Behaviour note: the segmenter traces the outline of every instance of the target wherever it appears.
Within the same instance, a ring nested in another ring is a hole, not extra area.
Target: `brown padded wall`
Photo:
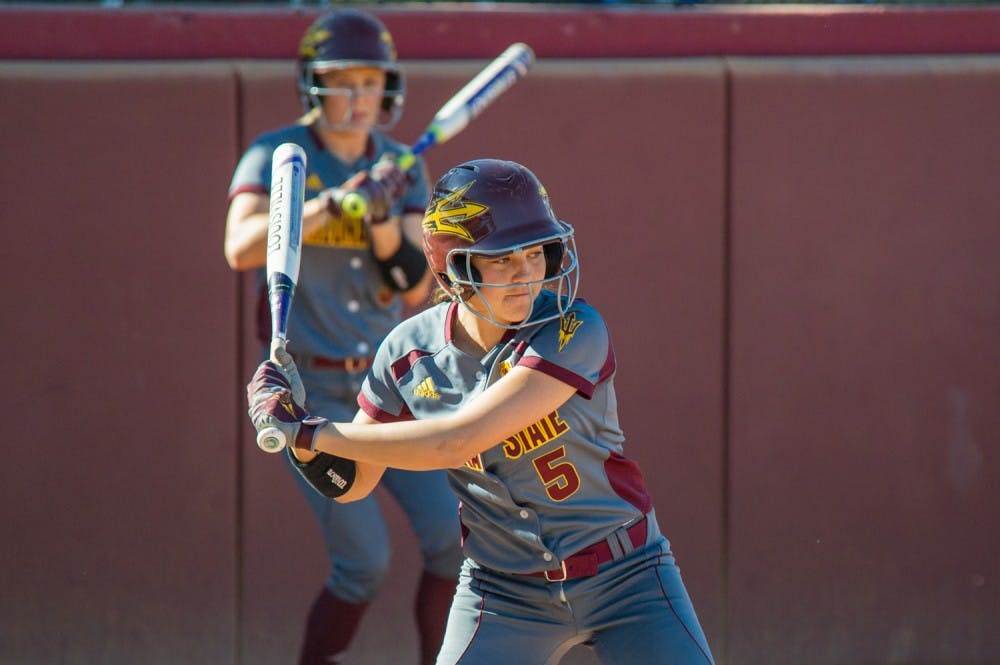
[[[1000,661],[996,533],[1000,382],[996,370],[1000,189],[996,188],[1000,67],[995,57],[935,58],[543,62],[459,136],[428,154],[432,174],[459,160],[492,152],[527,162],[548,184],[556,210],[578,228],[583,257],[583,294],[606,314],[619,358],[619,397],[630,450],[639,460],[720,663],[757,663],[969,665]],[[2,263],[9,293],[0,334],[6,353],[7,454],[0,475],[1,662],[284,663],[298,642],[304,608],[325,570],[317,532],[278,461],[257,451],[249,438],[242,390],[256,357],[249,323],[252,285],[230,273],[222,256],[225,192],[242,143],[253,133],[298,112],[286,65],[232,64],[0,64]],[[408,597],[417,573],[413,536],[388,502],[398,564],[354,647],[358,665],[408,658],[415,644]],[[412,63],[407,114],[394,135],[408,141],[481,63]],[[563,665],[593,662],[577,650]]]
[[[996,347],[1000,325],[1000,188],[996,185],[1000,166],[1000,57],[734,61],[732,86],[731,547],[732,663],[809,664],[876,663],[983,663],[1000,661],[1000,595],[996,533],[1000,530],[997,434],[1000,429],[1000,385]]]
[[[612,64],[543,62],[456,137],[426,154],[432,180],[454,163],[491,155],[521,161],[536,171],[549,190],[557,213],[576,226],[583,260],[583,296],[599,307],[608,320],[619,365],[617,383],[627,449],[643,466],[663,529],[675,543],[675,551],[710,638],[722,643],[722,617],[721,358],[723,187],[723,69],[720,62],[692,60],[682,64],[622,62]],[[306,607],[327,573],[318,531],[282,467],[272,457],[250,454],[245,461],[245,663],[273,663],[297,646]],[[419,551],[396,504],[382,496],[395,548],[393,572],[352,647],[352,661],[362,665],[411,660],[416,638],[410,607],[413,587],[419,572]],[[410,63],[406,67],[408,92],[404,117],[391,135],[412,143],[438,108],[484,64],[478,62]],[[240,64],[246,141],[262,130],[291,120],[300,111],[287,66],[256,62]],[[563,665],[595,662],[589,652],[576,648]],[[294,555],[297,567],[273,566],[273,561]],[[248,310],[253,300],[252,279],[243,287]],[[256,362],[256,345],[250,342],[246,371]],[[386,641],[387,625],[392,625],[393,640]]]
[[[196,64],[28,64],[0,63],[0,125],[4,285],[6,289],[3,319],[5,433],[0,510],[3,546],[0,550],[0,662],[223,663],[233,661],[235,640],[236,490],[235,421],[236,335],[234,284],[221,257],[225,182],[235,150],[234,84],[230,66]]]

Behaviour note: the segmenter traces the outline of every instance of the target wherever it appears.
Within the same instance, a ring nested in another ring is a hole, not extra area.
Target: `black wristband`
[[[427,270],[427,262],[424,253],[410,242],[403,233],[400,244],[395,254],[385,259],[376,259],[377,265],[384,280],[391,289],[398,292],[406,291],[416,286]]]
[[[312,461],[306,463],[300,462],[289,449],[286,449],[290,459],[296,469],[310,484],[317,491],[324,496],[333,499],[343,495],[353,486],[356,476],[356,463],[352,460],[320,452]]]

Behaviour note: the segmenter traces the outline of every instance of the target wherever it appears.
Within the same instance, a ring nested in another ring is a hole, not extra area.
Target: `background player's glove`
[[[412,175],[407,171],[400,169],[393,155],[387,152],[369,171],[360,173],[357,181],[352,177],[341,187],[359,195],[363,201],[365,222],[374,225],[384,223],[390,218],[394,202],[400,197],[412,181]]]
[[[325,419],[310,417],[303,406],[305,392],[296,367],[289,354],[283,348],[275,350],[275,356],[280,364],[268,360],[261,363],[247,388],[250,419],[257,431],[272,427],[281,430],[288,444],[295,447],[311,449],[312,438],[316,428],[326,423]]]
[[[409,170],[404,170],[400,168],[394,155],[386,152],[370,170],[371,178],[380,185],[382,198],[377,205],[384,207],[385,215],[391,210],[393,204],[412,183],[413,177]],[[374,207],[373,210],[373,223],[377,223],[374,219]]]
[[[362,171],[354,174],[340,185],[335,187],[331,187],[324,190],[319,195],[325,202],[326,208],[331,217],[338,219],[344,215],[343,204],[344,197],[349,193],[357,190],[360,183],[365,180],[368,176],[367,172]]]
[[[357,214],[367,223],[375,225],[388,221],[394,203],[412,182],[413,175],[398,166],[394,155],[387,153],[368,171],[362,171],[353,175],[338,187],[329,188],[321,194],[325,199],[328,212],[336,219],[344,215],[351,216]],[[357,212],[354,208],[360,198],[363,213]]]

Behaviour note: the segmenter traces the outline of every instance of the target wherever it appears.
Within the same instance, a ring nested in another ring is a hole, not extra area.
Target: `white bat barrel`
[[[429,129],[433,134],[433,142],[442,143],[464,129],[472,119],[476,117],[498,97],[526,74],[534,61],[534,53],[528,45],[523,43],[514,43],[490,63],[462,88],[436,113]],[[421,152],[419,140],[412,150],[417,154]]]
[[[303,149],[295,143],[283,143],[275,149],[272,159],[272,177],[270,195],[270,213],[267,234],[266,271],[272,321],[272,339],[286,340],[287,322],[293,294],[298,277],[301,251],[302,211],[304,203],[306,172],[306,157]]]

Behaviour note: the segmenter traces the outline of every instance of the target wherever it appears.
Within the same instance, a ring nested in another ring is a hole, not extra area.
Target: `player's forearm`
[[[425,303],[429,288],[428,267],[425,255],[420,248],[422,241],[416,243],[401,226],[399,218],[393,218],[384,223],[369,225],[369,233],[372,243],[372,253],[383,281],[388,287],[400,295],[408,306],[419,306]],[[412,223],[414,219],[410,215],[406,223]]]
[[[356,465],[356,476],[353,484],[349,490],[335,499],[338,503],[348,503],[360,500],[368,496],[377,486],[385,470],[384,466],[369,464],[358,462]]]
[[[225,255],[228,263],[233,270],[243,271],[264,266],[266,259],[266,251],[265,240],[268,218],[267,214],[253,214],[231,224],[227,232],[225,243]]]
[[[313,443],[313,449],[368,464],[418,471],[454,468],[460,466],[475,454],[490,447],[500,440],[477,435],[474,428],[461,417],[453,416],[439,419],[380,424],[376,426],[352,423],[331,423],[317,431]]]
[[[503,378],[467,403],[458,411],[440,418],[371,425],[363,422],[348,423],[330,423],[317,430],[312,445],[317,450],[341,457],[383,466],[411,470],[425,470],[457,468],[476,455],[490,449],[512,434],[533,424],[565,403],[575,391],[574,387],[544,373],[516,366]]]
[[[505,377],[466,404],[458,411],[440,418],[379,424],[375,426],[357,423],[331,423],[318,430],[312,445],[318,450],[342,457],[389,467],[411,470],[425,470],[457,468],[476,455],[493,447],[512,434],[534,423],[566,401],[574,391],[572,387],[553,378],[522,368],[515,368]]]
[[[405,291],[401,294],[404,303],[409,307],[419,307],[427,304],[429,294],[434,280],[431,272],[428,269],[416,286],[409,290]]]
[[[242,271],[263,267],[266,263],[267,233],[269,212],[257,212],[230,224],[225,243],[225,252],[228,263],[232,269]],[[302,236],[306,238],[324,225],[329,219],[325,200],[320,196],[305,202],[303,209],[303,221]]]
[[[376,259],[384,259],[391,256],[396,253],[402,241],[402,231],[400,227],[399,218],[392,218],[387,221],[382,223],[369,226],[368,231],[372,245],[372,252]]]
[[[416,283],[414,287],[401,293],[404,304],[410,307],[419,307],[427,304],[428,296],[434,283],[434,277],[425,260],[423,276]],[[423,217],[422,213],[408,212],[401,219],[401,230],[404,238],[415,247],[422,248],[423,244],[423,228],[422,223]]]

